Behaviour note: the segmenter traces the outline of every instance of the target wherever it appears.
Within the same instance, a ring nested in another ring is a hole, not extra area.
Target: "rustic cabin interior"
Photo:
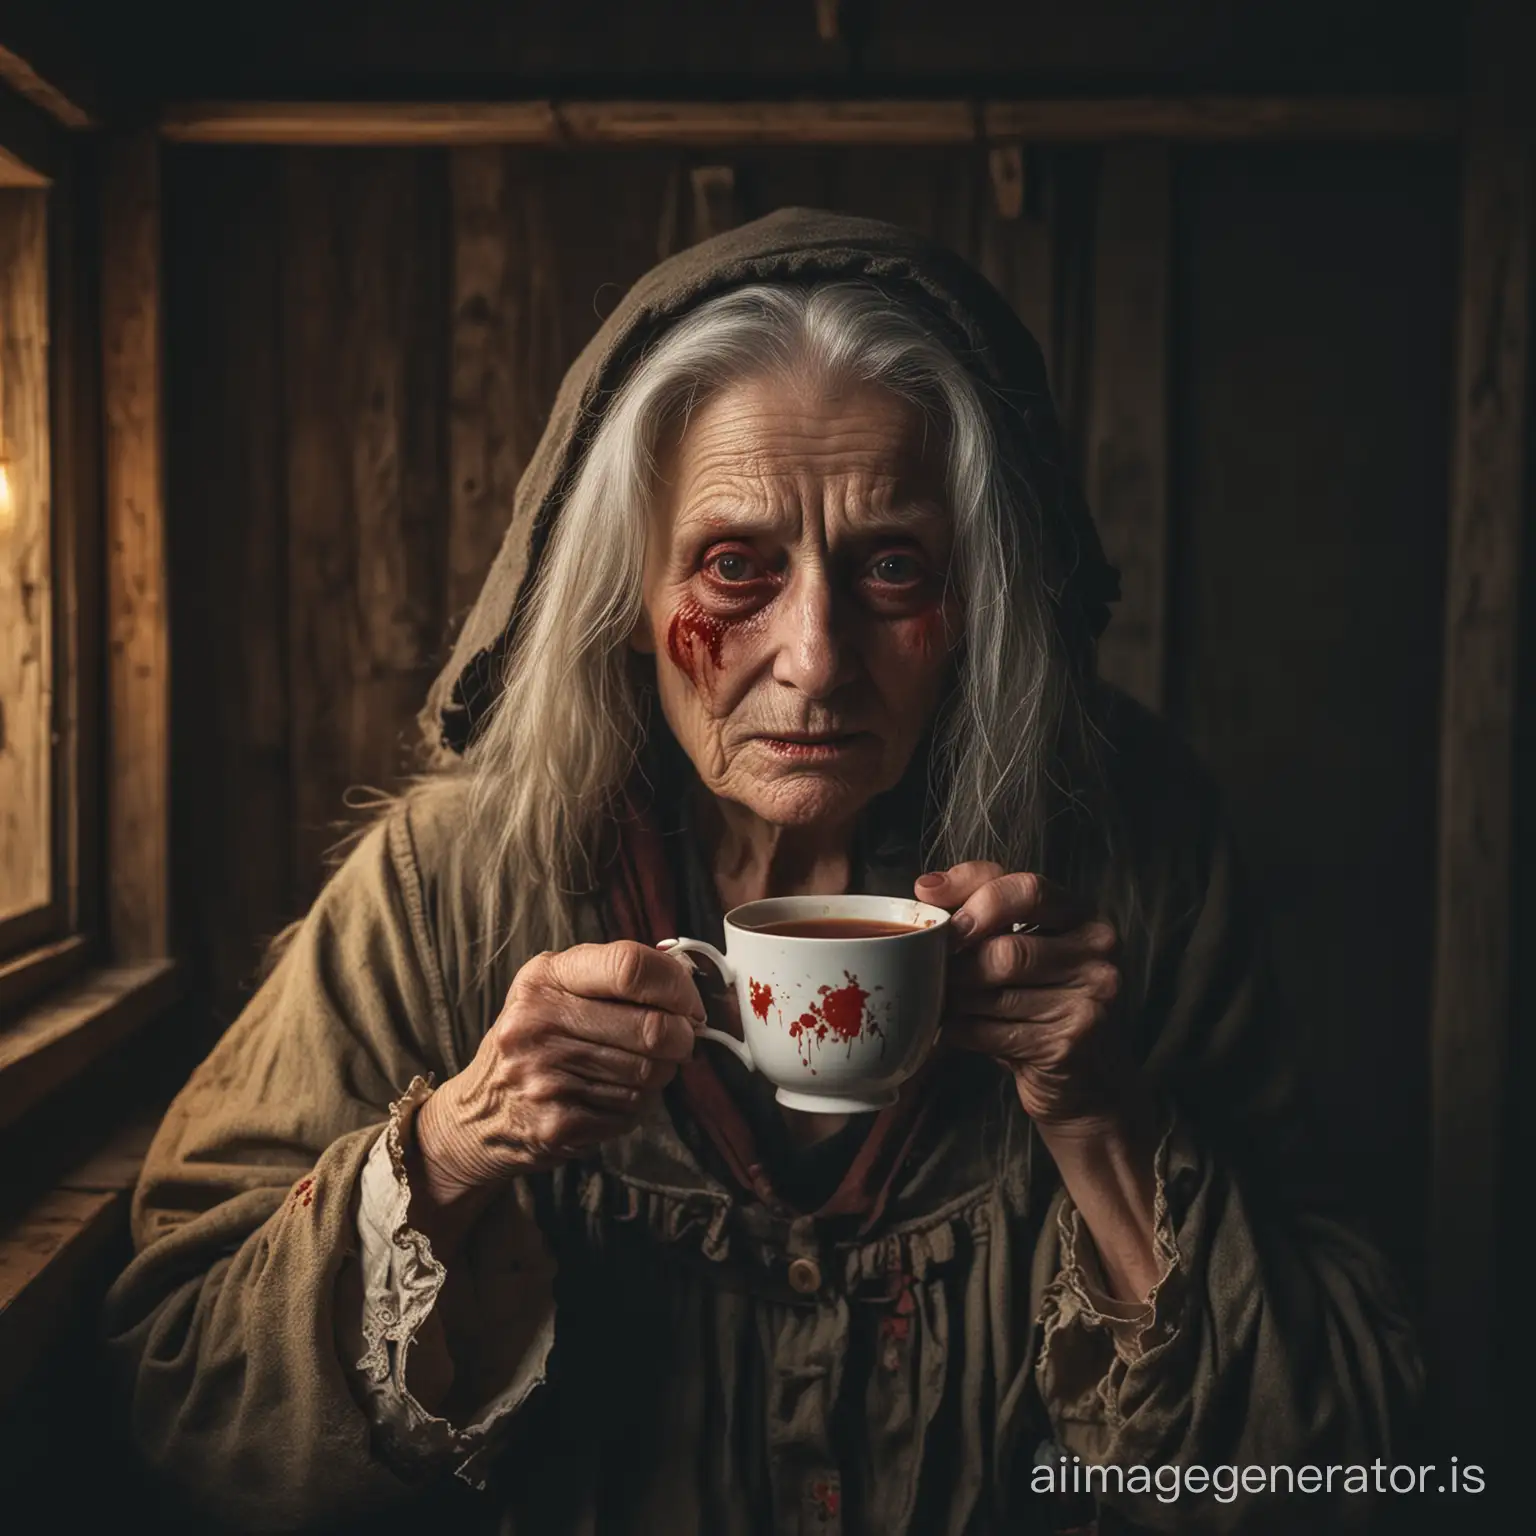
[[[266,943],[307,910],[351,815],[410,774],[413,718],[486,572],[561,376],[620,294],[662,256],[789,204],[861,212],[930,232],[982,268],[1042,341],[1073,467],[1123,582],[1099,669],[1177,726],[1221,782],[1271,919],[1281,984],[1315,1059],[1339,1166],[1411,1291],[1430,1369],[1426,1445],[1491,1468],[1483,1508],[1391,1505],[1402,1529],[1473,1529],[1519,1476],[1516,1412],[1533,1364],[1521,1314],[1530,1151],[1532,890],[1529,505],[1536,46],[1522,0],[1153,1],[823,0],[708,5],[687,0],[314,0],[252,7],[9,0],[0,10],[0,1506],[8,1532],[95,1530],[135,1517],[182,1529],[127,1447],[124,1410],[98,1339],[102,1295],[129,1258],[128,1201],[164,1106],[249,997]]]

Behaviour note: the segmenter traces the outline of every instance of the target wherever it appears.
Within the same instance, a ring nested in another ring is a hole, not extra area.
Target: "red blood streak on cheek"
[[[941,605],[935,604],[904,620],[905,634],[916,651],[925,659],[931,658],[941,647],[944,635],[944,617]]]
[[[697,685],[699,651],[703,652],[717,670],[721,666],[723,640],[728,625],[724,619],[708,613],[691,600],[685,600],[672,618],[668,632],[668,653],[680,670]]]
[[[761,1020],[766,1022],[769,1009],[773,1002],[773,994],[770,984],[757,982],[749,978],[750,999],[752,1011]]]
[[[684,599],[671,621],[668,631],[668,653],[680,670],[698,686],[700,655],[707,656],[712,668],[718,671],[722,665],[724,640],[734,630],[752,626],[760,611],[725,616],[708,612],[691,597]]]

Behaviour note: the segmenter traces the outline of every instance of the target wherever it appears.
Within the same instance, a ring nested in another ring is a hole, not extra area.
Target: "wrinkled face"
[[[711,791],[781,826],[836,825],[898,781],[940,700],[960,628],[954,600],[943,601],[952,530],[943,495],[942,444],[919,410],[882,389],[864,388],[832,396],[772,379],[734,385],[698,409],[662,455],[645,587],[645,622],[631,643],[655,654],[660,701],[673,732]]]

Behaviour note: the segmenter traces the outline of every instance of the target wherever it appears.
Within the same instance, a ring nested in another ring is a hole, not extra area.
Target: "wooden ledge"
[[[171,1005],[179,997],[180,981],[174,960],[162,959],[96,970],[65,986],[28,1008],[12,1023],[0,1026],[0,1127],[8,1126],[113,1046]]]
[[[0,1231],[0,1402],[10,1398],[80,1305],[95,1305],[91,1277],[100,1267],[95,1261],[126,1233],[130,1199],[157,1121],[149,1118],[131,1125]]]

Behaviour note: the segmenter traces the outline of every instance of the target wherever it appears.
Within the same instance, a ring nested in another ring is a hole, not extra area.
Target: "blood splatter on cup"
[[[779,1103],[810,1112],[847,1113],[879,1109],[895,1102],[900,1086],[917,1071],[933,1048],[941,1020],[948,950],[948,911],[913,900],[876,896],[850,895],[773,898],[736,907],[725,917],[726,953],[694,938],[668,939],[658,946],[691,966],[693,954],[708,959],[737,994],[744,1039],[706,1027],[700,1037],[725,1047],[774,1084]]]

